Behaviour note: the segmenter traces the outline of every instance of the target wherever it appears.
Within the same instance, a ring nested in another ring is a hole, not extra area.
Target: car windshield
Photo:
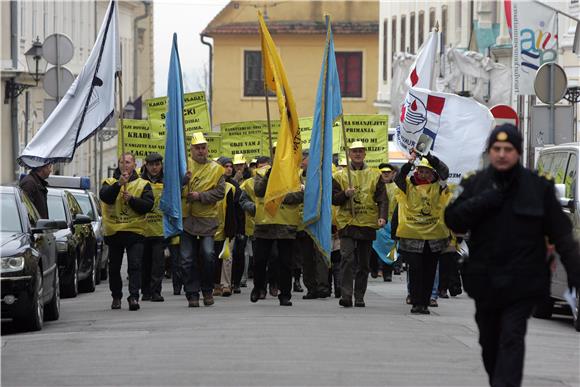
[[[93,211],[88,194],[75,193],[73,195],[78,202],[82,210],[83,214],[88,216],[93,220],[95,220],[94,212]]]
[[[62,198],[59,196],[49,195],[47,198],[49,217],[52,220],[62,220],[66,221],[66,218],[64,206]]]
[[[14,194],[10,193],[2,193],[0,196],[0,231],[5,232],[22,232],[22,228],[19,214],[17,209],[17,205]]]

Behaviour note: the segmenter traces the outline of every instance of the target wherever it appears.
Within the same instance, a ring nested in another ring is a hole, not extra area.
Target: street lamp
[[[32,87],[37,86],[40,79],[45,72],[47,66],[47,62],[42,55],[42,50],[43,46],[38,37],[33,43],[32,47],[24,54],[27,62],[28,72],[35,82],[35,85],[18,83],[13,78],[6,80],[5,96],[4,103],[7,103],[9,99],[16,99],[25,89]]]

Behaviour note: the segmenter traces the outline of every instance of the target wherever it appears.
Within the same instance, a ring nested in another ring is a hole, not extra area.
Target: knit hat
[[[492,131],[488,139],[487,150],[488,153],[494,143],[498,141],[508,142],[512,144],[519,154],[522,154],[522,145],[523,139],[517,128],[513,124],[506,123],[495,127]]]
[[[224,166],[229,163],[233,165],[232,159],[228,157],[222,156],[221,156],[216,160],[220,165]]]

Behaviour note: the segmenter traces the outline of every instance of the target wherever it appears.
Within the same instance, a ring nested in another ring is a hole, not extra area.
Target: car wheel
[[[51,300],[44,308],[44,316],[46,321],[54,321],[59,319],[60,315],[60,283],[58,271],[58,267],[55,273],[54,287],[53,292],[54,290],[53,296]]]
[[[574,327],[576,331],[580,332],[580,316],[577,314],[580,313],[580,289],[576,289],[576,300],[575,307],[576,311],[574,319]]]
[[[41,268],[37,267],[35,275],[34,288],[30,302],[30,304],[25,307],[23,314],[18,317],[17,325],[28,331],[37,331],[42,329],[44,314],[44,308],[42,304],[43,290],[43,277]]]
[[[78,294],[78,263],[75,257],[74,261],[72,271],[68,276],[66,283],[63,284],[61,291],[63,298],[75,298]]]
[[[91,266],[91,271],[88,277],[80,283],[81,290],[84,292],[93,292],[95,291],[96,279],[97,265],[96,267],[96,258],[93,254]]]
[[[552,316],[553,311],[554,301],[551,297],[547,296],[546,298],[542,300],[537,304],[533,313],[533,316],[537,318],[544,319],[550,319]]]

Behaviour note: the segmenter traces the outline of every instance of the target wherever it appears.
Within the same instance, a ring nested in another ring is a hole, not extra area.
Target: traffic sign
[[[45,90],[50,96],[59,100],[64,97],[64,96],[75,79],[74,75],[72,73],[69,69],[64,66],[56,67],[52,67],[46,72],[43,85]]]
[[[500,105],[502,104],[493,106],[490,110],[495,120],[495,126],[501,125],[505,123],[509,123],[517,127],[519,123],[518,113],[509,105]]]
[[[566,93],[567,87],[567,77],[563,68],[556,63],[550,62],[552,63],[545,63],[538,69],[534,83],[534,89],[537,97],[545,104],[554,104],[561,100]]]
[[[68,63],[73,57],[74,49],[74,45],[69,37],[61,33],[55,33],[48,36],[43,43],[43,56],[51,65],[62,65]]]

